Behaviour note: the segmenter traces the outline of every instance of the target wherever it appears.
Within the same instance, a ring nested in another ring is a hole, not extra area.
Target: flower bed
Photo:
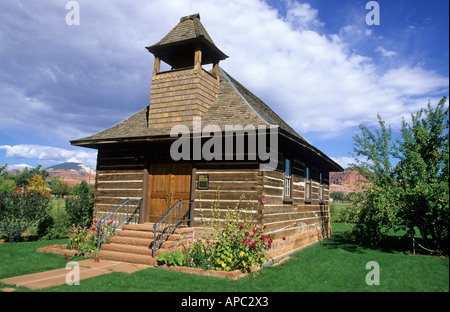
[[[244,213],[240,203],[245,197],[244,194],[236,207],[232,209],[228,206],[227,212],[221,217],[220,206],[217,202],[213,202],[211,206],[212,213],[207,223],[203,222],[210,231],[203,239],[198,239],[189,246],[185,246],[183,251],[174,251],[160,254],[157,260],[158,265],[166,265],[169,267],[187,267],[200,269],[206,271],[212,270],[229,272],[234,271],[239,271],[243,273],[250,272],[252,267],[259,266],[266,262],[265,252],[272,247],[273,238],[270,234],[266,234],[266,227],[255,223],[252,218],[255,213],[248,213],[249,210],[257,210],[261,207],[247,207]],[[261,203],[266,201],[262,198]],[[219,220],[227,220],[222,222]]]
[[[69,242],[66,249],[75,251],[75,255],[82,256],[88,254],[92,254],[96,252],[98,247],[98,235],[99,231],[104,232],[108,232],[111,228],[113,221],[109,223],[103,228],[98,228],[96,219],[91,227],[84,227],[72,225],[72,228],[69,234]],[[102,242],[103,243],[108,243],[109,237]]]

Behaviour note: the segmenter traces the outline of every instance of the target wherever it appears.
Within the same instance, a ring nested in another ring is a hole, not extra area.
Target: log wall
[[[125,149],[123,150],[99,150],[98,155],[97,162],[94,213],[94,218],[99,219],[127,198],[140,200],[142,197],[143,191],[143,177],[144,159],[143,154],[133,149]]]

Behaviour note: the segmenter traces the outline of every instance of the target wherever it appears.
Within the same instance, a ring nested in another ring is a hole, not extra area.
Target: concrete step
[[[148,239],[152,239],[154,238],[154,234],[153,232],[145,231],[127,230],[117,231],[117,236],[124,237],[130,237]]]
[[[123,262],[128,263],[139,264],[150,265],[154,265],[156,262],[156,258],[154,258],[150,255],[144,255],[127,253],[112,251],[105,250],[101,250],[98,255],[99,258],[105,260],[111,260]]]
[[[146,247],[151,247],[149,246],[153,243],[153,239],[148,239],[132,237],[115,236],[110,238],[109,242],[111,243],[127,245],[141,246]]]
[[[151,223],[147,223],[145,224],[128,224],[124,225],[123,230],[124,231],[132,230],[135,231],[142,231],[153,232],[153,224]],[[180,228],[176,228],[173,233],[174,234],[184,234],[193,233],[195,229],[187,227],[182,227]],[[163,231],[165,229],[161,226],[156,230],[159,232]]]
[[[109,243],[111,244],[106,244],[102,246],[102,251],[112,251],[126,253],[143,255],[152,256],[152,249],[150,248],[139,246],[125,245],[121,244]]]
[[[153,265],[160,253],[168,252],[177,250],[181,251],[183,249],[182,245],[187,242],[192,238],[193,228],[178,228],[173,231],[158,248],[154,259],[152,256],[152,248],[154,240],[153,224],[126,224],[121,231],[118,231],[116,236],[110,238],[109,243],[103,245],[98,255],[100,259],[108,260],[112,260],[137,264]],[[159,233],[164,232],[161,227]]]

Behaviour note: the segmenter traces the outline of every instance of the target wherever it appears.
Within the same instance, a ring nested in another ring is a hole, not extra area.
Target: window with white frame
[[[311,171],[309,166],[306,166],[306,170],[305,187],[305,200],[310,200],[311,198]]]
[[[291,159],[287,158],[285,160],[285,171],[284,190],[284,200],[291,200],[292,198],[292,163]]]

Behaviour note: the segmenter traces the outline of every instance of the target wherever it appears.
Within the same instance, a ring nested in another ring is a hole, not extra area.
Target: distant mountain
[[[77,184],[84,180],[91,184],[95,183],[95,171],[92,169],[80,163],[69,162],[64,163],[48,167],[49,168],[44,169],[49,172],[51,176],[58,176],[70,186],[72,187]]]
[[[50,170],[48,169],[55,170],[75,170],[79,172],[88,172],[89,174],[89,167],[86,166],[80,163],[72,162],[66,162],[64,163],[63,163],[46,168],[45,170]]]
[[[330,183],[330,192],[342,192],[346,194],[353,192],[358,192],[362,190],[360,185],[365,183],[367,180],[356,171],[347,169],[342,172],[331,172],[329,177]]]

